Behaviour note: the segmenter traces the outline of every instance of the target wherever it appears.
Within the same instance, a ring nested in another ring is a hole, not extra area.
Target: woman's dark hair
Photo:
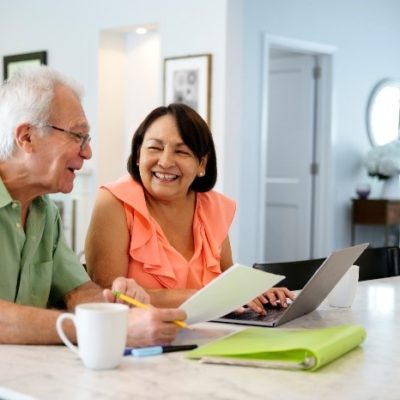
[[[128,171],[134,180],[142,184],[139,169],[137,162],[144,137],[151,124],[159,118],[166,115],[173,115],[180,135],[183,141],[200,161],[204,156],[208,156],[204,177],[196,177],[189,188],[196,192],[206,192],[212,189],[216,183],[217,173],[216,154],[212,135],[206,123],[197,112],[185,104],[174,103],[167,106],[162,106],[155,109],[145,118],[136,131],[132,139],[131,150],[127,165]]]

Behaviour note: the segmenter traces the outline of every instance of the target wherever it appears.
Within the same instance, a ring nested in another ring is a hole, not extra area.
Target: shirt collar
[[[8,205],[14,201],[7,189],[1,177],[0,178],[0,208],[2,208]],[[33,200],[33,202],[39,204],[46,203],[46,205],[50,201],[48,195],[43,195],[45,196],[39,196]]]
[[[4,207],[9,204],[13,202],[13,200],[6,187],[3,182],[2,178],[0,176],[0,208]]]

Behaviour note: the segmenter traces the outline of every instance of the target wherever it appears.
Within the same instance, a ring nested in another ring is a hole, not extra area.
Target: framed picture
[[[205,54],[201,55],[191,55],[182,57],[164,58],[164,104],[167,105],[174,102],[187,104],[198,112],[209,125],[211,121],[211,76],[212,58],[211,54]]]
[[[41,52],[28,53],[15,55],[5,56],[3,58],[3,76],[4,80],[8,79],[19,67],[30,65],[34,65],[47,64],[47,51],[39,51]]]

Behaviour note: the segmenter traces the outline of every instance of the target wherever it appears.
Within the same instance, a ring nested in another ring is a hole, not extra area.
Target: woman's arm
[[[128,256],[130,238],[127,226],[125,212],[122,204],[106,189],[100,189],[96,201],[86,239],[85,248],[85,255],[88,273],[93,281],[103,288],[110,288],[117,277],[126,277],[128,272],[129,254]],[[150,300],[148,293],[132,279],[124,280],[121,291],[125,294],[125,283],[129,281],[129,295],[144,303],[148,303]]]
[[[228,235],[222,244],[221,251],[221,257],[220,261],[221,271],[223,272],[233,265],[233,260],[231,247],[229,239]]]
[[[88,231],[85,244],[85,255],[88,272],[93,281],[97,283],[100,287],[110,288],[114,279],[120,276],[127,277],[129,259],[128,255],[129,241],[129,234],[126,221],[125,212],[122,204],[106,189],[100,189],[97,196]]]

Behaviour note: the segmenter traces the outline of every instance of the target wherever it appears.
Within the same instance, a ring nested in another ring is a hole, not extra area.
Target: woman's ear
[[[206,167],[208,160],[208,154],[207,154],[201,158],[199,165],[199,174],[202,173],[201,177],[202,176],[204,176],[206,168]]]
[[[26,123],[25,123],[18,125],[15,130],[15,138],[16,146],[20,149],[28,153],[32,152],[32,140],[33,128],[30,124]]]
[[[202,167],[205,171],[208,160],[208,154],[205,154],[207,155],[203,156],[200,162],[200,167]]]

